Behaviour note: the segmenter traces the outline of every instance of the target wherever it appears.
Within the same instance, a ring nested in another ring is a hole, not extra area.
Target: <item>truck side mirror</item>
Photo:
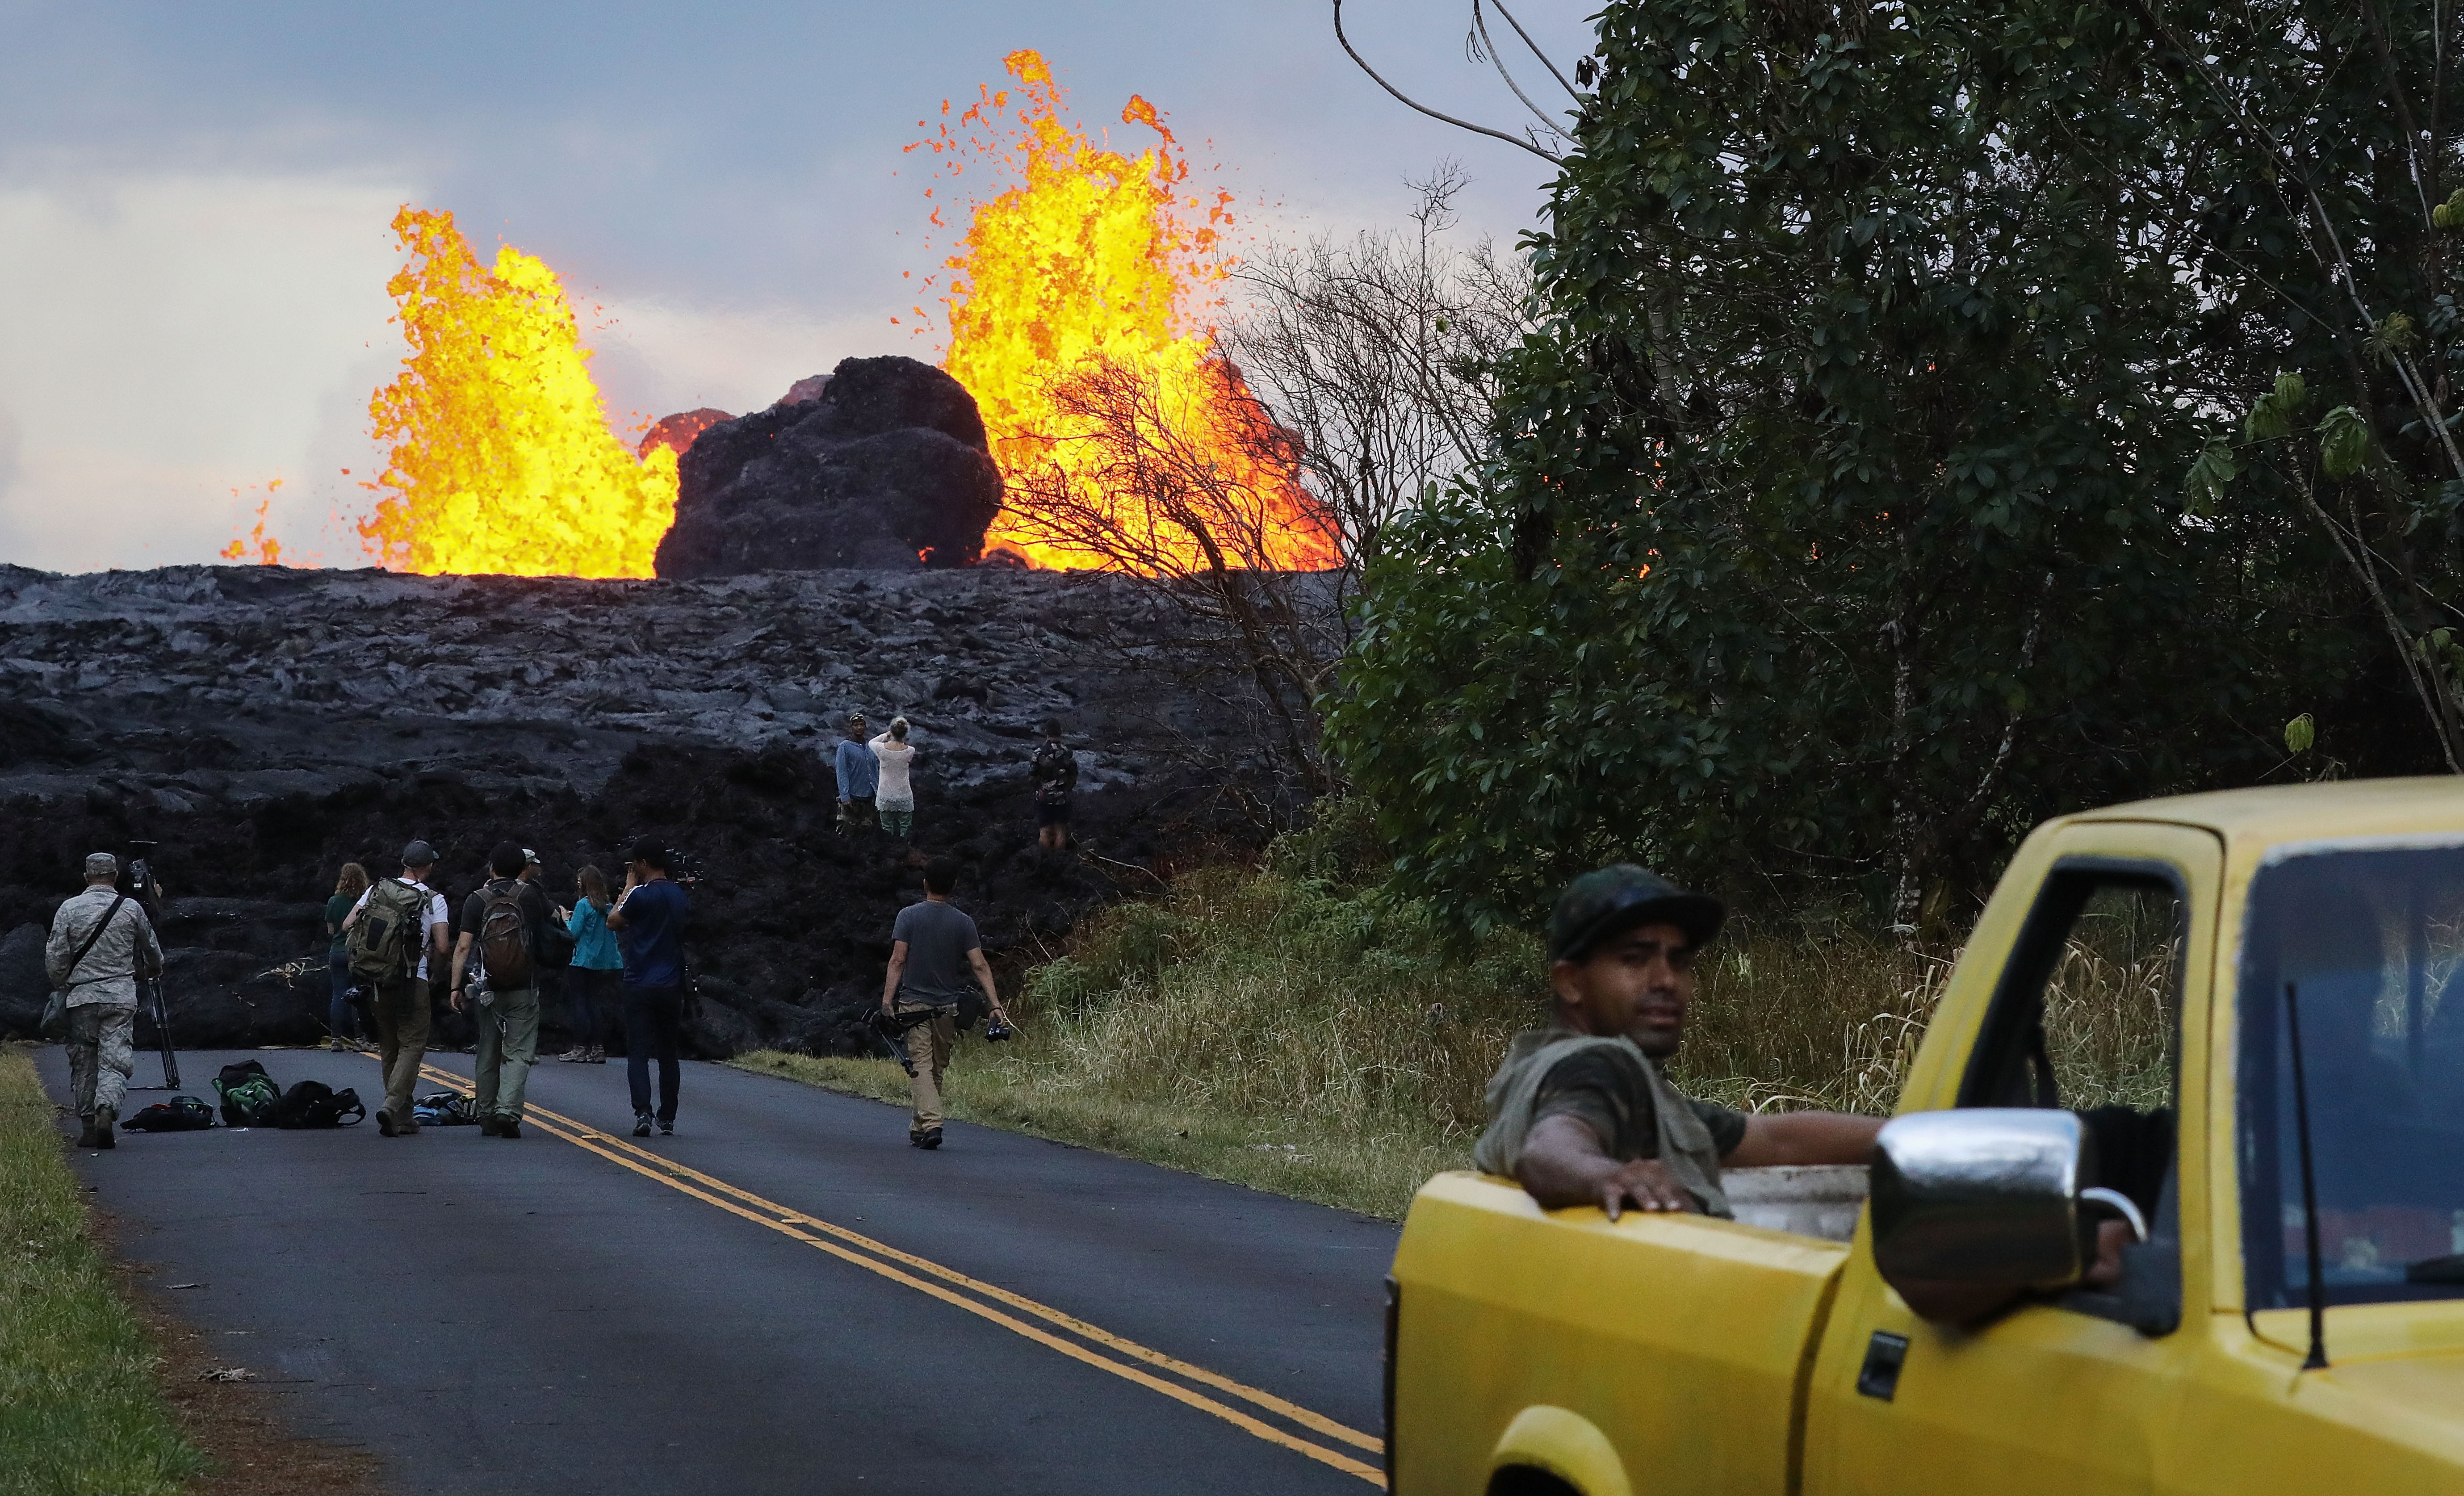
[[[1965,1321],[1984,1316],[2023,1291],[2074,1286],[2094,1261],[2095,1215],[2119,1213],[2144,1241],[2146,1228],[2135,1205],[2114,1191],[2080,1186],[2094,1173],[2093,1146],[2078,1115],[2051,1109],[1969,1109],[1907,1114],[1885,1124],[1878,1138],[1871,1173],[1872,1241],[1878,1272],[1924,1318]]]

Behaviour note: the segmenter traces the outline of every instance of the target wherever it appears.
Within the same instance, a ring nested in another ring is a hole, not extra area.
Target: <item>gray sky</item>
[[[945,99],[971,99],[1013,48],[1041,49],[1085,126],[1111,124],[1131,93],[1143,94],[1239,198],[1247,229],[1279,239],[1399,221],[1411,178],[1451,156],[1471,172],[1464,229],[1507,239],[1534,222],[1550,168],[1534,156],[1412,115],[1359,74],[1336,48],[1324,0],[1189,5],[977,3],[661,5],[41,4],[0,2],[0,561],[69,571],[208,560],[244,527],[273,479],[272,527],[295,556],[358,565],[357,541],[329,517],[369,501],[340,470],[371,471],[364,406],[403,353],[383,283],[399,263],[386,224],[401,203],[451,209],[484,258],[501,238],[545,259],[581,304],[602,388],[619,420],[702,406],[752,409],[847,355],[939,353],[888,321],[905,306],[900,271],[927,269],[928,159],[901,152]],[[1382,73],[1435,106],[1511,128],[1517,105],[1486,65],[1465,59],[1468,0],[1350,0],[1346,28]],[[1565,67],[1588,48],[1587,2],[1528,0],[1516,12]],[[1556,87],[1524,58],[1527,91]],[[1112,125],[1116,143],[1142,148],[1146,133]]]

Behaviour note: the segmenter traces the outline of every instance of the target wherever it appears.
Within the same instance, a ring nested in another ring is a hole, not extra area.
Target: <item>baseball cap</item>
[[[83,862],[84,876],[90,879],[107,876],[118,877],[119,862],[113,854],[106,852],[95,852],[87,855]]]
[[[1572,881],[1554,903],[1549,925],[1549,949],[1552,960],[1583,960],[1605,938],[1645,923],[1665,922],[1683,930],[1690,946],[1698,949],[1715,937],[1725,919],[1725,906],[1708,895],[1687,891],[1639,865],[1618,864],[1584,874]]]
[[[416,868],[433,865],[436,860],[436,855],[431,846],[424,840],[414,840],[404,847],[401,860],[404,868]]]

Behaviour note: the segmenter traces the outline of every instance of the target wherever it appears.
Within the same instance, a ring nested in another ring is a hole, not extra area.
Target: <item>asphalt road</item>
[[[545,1063],[533,1071],[534,1121],[510,1142],[461,1126],[386,1140],[370,1125],[319,1133],[260,1129],[126,1136],[115,1152],[74,1155],[151,1292],[257,1376],[297,1432],[369,1449],[397,1496],[641,1492],[1353,1492],[1376,1481],[1382,1278],[1396,1243],[1391,1224],[1035,1139],[953,1123],[937,1155],[907,1145],[904,1111],[712,1065],[688,1066],[676,1137],[631,1139],[623,1067]],[[372,1058],[285,1050],[181,1055],[186,1091],[211,1099],[209,1080],[225,1062],[257,1057],[282,1085],[308,1078],[377,1092]],[[40,1061],[55,1098],[67,1093],[64,1057],[54,1047]],[[437,1055],[429,1064],[467,1078],[469,1056]],[[139,1055],[138,1081],[160,1079],[155,1058]]]

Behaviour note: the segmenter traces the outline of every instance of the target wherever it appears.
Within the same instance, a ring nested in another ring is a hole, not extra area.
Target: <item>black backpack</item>
[[[342,1118],[347,1114],[352,1124],[363,1119],[366,1111],[352,1089],[336,1091],[321,1083],[304,1079],[284,1091],[273,1110],[272,1124],[283,1130],[323,1129],[344,1125]]]
[[[149,1105],[119,1124],[122,1129],[145,1132],[178,1132],[206,1130],[214,1127],[213,1109],[200,1098],[183,1094],[174,1096],[169,1102]]]

